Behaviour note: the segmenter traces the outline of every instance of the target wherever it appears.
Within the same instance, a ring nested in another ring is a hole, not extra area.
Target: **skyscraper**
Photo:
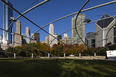
[[[30,32],[29,27],[26,27],[25,32],[27,35],[28,33],[30,37]]]
[[[54,33],[54,28],[53,24],[50,24],[49,28],[49,32],[52,36]]]
[[[76,22],[76,28],[80,36],[80,38],[81,36],[84,42],[85,40],[85,36],[84,38],[85,34],[85,27],[84,22],[85,18],[85,14],[79,14],[79,15]],[[76,17],[75,15],[72,19],[72,37],[77,37],[77,39],[79,39],[79,38],[75,29],[75,21]],[[80,40],[76,40],[78,41],[78,44],[82,44],[82,41]]]
[[[25,34],[21,34],[23,35],[23,40],[25,40],[25,43],[23,44],[28,43],[29,43],[30,37],[30,31],[29,27],[26,27],[25,30]]]
[[[68,36],[65,32],[63,38],[63,39],[68,37]]]
[[[12,21],[10,18],[13,17],[13,10],[8,7],[7,5],[3,4],[3,15],[4,13],[3,18],[3,29],[7,30]],[[9,32],[3,31],[3,44],[5,44],[12,43],[12,39],[13,39],[11,32],[13,32],[13,24],[9,29],[8,31],[11,31]],[[8,4],[12,6],[12,4],[7,0],[5,0]]]
[[[50,24],[49,29],[49,33],[52,34],[50,35],[49,36],[49,44],[51,48],[53,44],[53,38],[54,40],[53,36],[50,36],[53,35],[54,33],[54,28],[53,24]]]
[[[14,35],[14,46],[18,46],[22,45],[22,41],[21,30],[21,24],[19,20],[16,22],[16,33]]]
[[[98,20],[96,23],[96,37],[95,35],[96,43],[96,47],[98,47],[105,46],[106,42],[106,35],[108,31],[111,27],[115,25],[115,19],[114,18],[109,16],[107,13],[105,16],[105,14],[99,19],[101,19],[103,20]],[[112,28],[109,32],[107,38],[107,43],[110,43],[110,41],[113,45],[114,41],[114,31],[115,33],[114,28]],[[106,18],[108,19],[103,19],[104,18],[106,17]],[[108,17],[109,17],[111,18],[107,18]]]
[[[50,43],[48,41],[48,37],[46,35],[45,39],[45,43],[49,44],[47,43]]]
[[[1,34],[0,37],[0,45],[2,42],[3,36]]]
[[[40,42],[40,34],[38,33],[31,33],[31,41],[30,39],[29,43],[36,43]]]
[[[49,32],[51,35],[49,35],[49,44],[51,48],[53,46],[53,44],[58,44],[58,34],[57,33],[54,35],[54,27],[52,23],[50,24],[50,26],[49,26]],[[51,36],[52,35],[52,36]]]
[[[54,44],[58,44],[58,35],[56,34],[52,36],[56,37],[54,38],[53,38],[52,42],[52,46]]]

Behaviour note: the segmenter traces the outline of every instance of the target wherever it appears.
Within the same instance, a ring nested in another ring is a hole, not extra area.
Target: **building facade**
[[[55,44],[58,44],[58,34],[56,32],[54,35],[54,27],[52,23],[49,25],[49,33],[50,35],[48,36],[49,44],[50,48],[51,47]]]
[[[25,30],[25,34],[28,34],[30,37],[30,31],[29,27],[26,27]]]
[[[66,37],[66,38],[59,40],[61,41],[60,44],[77,44],[78,40],[77,42],[77,37]]]
[[[32,33],[31,35],[31,39],[29,43],[36,43],[40,42],[40,34],[38,33]]]
[[[23,40],[23,44],[29,43],[30,38],[29,34],[22,34]]]
[[[23,44],[29,43],[30,39],[30,31],[29,27],[26,27],[25,30],[25,34],[22,34],[23,38]]]
[[[64,32],[63,39],[68,37],[69,36],[65,33]]]
[[[106,45],[106,35],[109,29],[113,26],[115,26],[115,20],[112,16],[111,18],[108,14],[105,15],[105,13],[100,19],[102,20],[98,20],[96,23],[96,37],[95,35],[96,43],[96,47],[101,47]],[[110,41],[113,45],[114,41],[114,28],[112,28],[109,32],[107,38],[107,43],[110,43]],[[106,19],[103,18],[107,17],[106,18]],[[109,16],[110,18],[108,18]]]
[[[96,32],[89,32],[88,34],[87,32],[86,39],[86,44],[90,47],[95,47],[95,38]]]
[[[77,37],[68,37],[67,39],[67,43],[65,44],[77,44],[78,42]]]
[[[45,43],[47,43],[48,45],[49,41],[49,40],[47,36],[45,38]]]
[[[85,18],[85,14],[79,14],[79,15],[76,22],[76,28],[80,36],[80,38],[81,36],[84,42],[85,42],[85,36],[84,38],[85,34],[85,27],[84,22]],[[80,39],[77,34],[77,33],[75,29],[75,21],[76,17],[75,15],[72,19],[72,37],[77,37],[77,39]],[[77,41],[79,45],[84,43],[80,40],[77,40]]]
[[[3,36],[1,34],[0,37],[0,43],[2,43]]]
[[[11,23],[12,22],[11,17],[13,17],[13,10],[8,7],[7,5],[3,4],[3,15],[4,13],[3,18],[3,29],[4,29],[10,31],[10,32],[3,31],[3,44],[11,44],[13,40],[13,35],[10,33],[13,32],[13,25],[11,25],[10,29],[9,26]],[[13,5],[7,0],[5,0],[7,3],[13,7]],[[8,29],[9,27],[9,30]]]
[[[21,22],[18,20],[17,19],[16,26],[16,31],[14,35],[14,46],[18,46],[22,45],[22,41],[21,28]]]
[[[58,35],[56,34],[52,36],[56,37],[52,40],[52,46],[54,44],[58,44]]]
[[[58,46],[60,43],[61,38],[62,40],[62,36],[60,35],[58,35]]]
[[[54,34],[54,28],[53,24],[50,24],[49,27],[49,34],[52,34],[50,35],[49,36],[49,43],[50,47],[52,47],[54,38],[53,36]],[[52,36],[51,37],[51,35],[52,35]]]

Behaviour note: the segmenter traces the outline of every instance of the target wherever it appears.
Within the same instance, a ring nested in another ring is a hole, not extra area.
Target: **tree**
[[[18,56],[22,56],[25,57],[26,55],[26,51],[23,50],[23,47],[25,46],[16,46],[15,48]]]
[[[77,51],[80,52],[84,52],[84,50],[88,50],[88,48],[84,45],[86,44],[82,44],[78,46]]]
[[[13,48],[9,47],[5,50],[5,55],[9,56],[7,57],[12,57],[13,55]]]

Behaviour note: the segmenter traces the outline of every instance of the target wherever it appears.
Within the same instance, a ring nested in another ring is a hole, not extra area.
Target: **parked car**
[[[68,56],[73,57],[76,56],[72,54]]]

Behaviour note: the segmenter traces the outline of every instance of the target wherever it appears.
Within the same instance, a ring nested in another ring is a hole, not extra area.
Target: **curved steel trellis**
[[[81,12],[82,12],[96,8],[107,5],[112,3],[113,2],[111,2],[103,4],[90,8],[80,11]],[[70,14],[70,15],[65,16],[54,21],[53,21],[46,25],[41,28],[43,28],[50,24],[51,23],[55,22],[62,19],[72,15],[74,14]],[[83,41],[83,43],[87,46],[82,39],[81,41]],[[36,33],[40,30],[42,29],[40,29],[35,32]],[[92,52],[94,51],[90,49]],[[115,1],[113,1],[114,4]],[[78,11],[77,14],[79,13]],[[76,28],[76,27],[75,26],[75,28]],[[79,36],[79,35],[78,34],[78,36]],[[56,38],[55,37],[55,39],[56,39]]]
[[[39,0],[37,0],[35,1],[26,7],[19,12],[22,12],[23,11],[32,5],[38,1]],[[13,15],[13,18],[16,14],[17,15],[17,13]]]
[[[13,23],[23,15],[31,11],[41,5],[51,0],[46,0],[42,1],[41,3],[39,3],[26,11],[23,13],[21,14],[19,11],[20,15],[9,25],[8,29],[9,31],[9,29]],[[6,2],[2,0],[0,0],[4,2],[3,3],[5,2],[6,4]],[[13,8],[12,6],[11,8]],[[18,12],[18,11],[17,10],[17,12]]]
[[[77,14],[77,18],[79,14],[83,8],[89,1],[90,0],[87,0],[80,9],[78,13]],[[51,43],[56,39],[58,38],[54,38]],[[78,18],[74,19],[77,20],[77,19]],[[76,25],[76,24],[75,23],[75,25]],[[62,42],[62,41],[61,40],[61,42]]]
[[[82,10],[81,12],[83,12],[97,8],[111,4],[116,3],[116,1],[113,1],[106,3],[92,7]],[[53,23],[60,20],[70,16],[78,13],[79,12],[75,12],[75,13],[70,14],[60,18],[53,21],[47,24],[42,27],[39,29],[34,33],[37,33],[40,29],[41,31],[41,28],[43,29],[45,27],[52,23]],[[32,38],[34,36],[33,34]]]
[[[9,31],[8,31],[4,29],[0,28],[0,30],[4,30],[4,31],[16,34],[24,37],[28,38],[28,37],[21,35],[20,34]],[[48,53],[44,51],[34,47],[31,48],[36,49],[41,51],[45,53]],[[20,43],[14,42],[13,40],[13,43],[21,44]],[[31,46],[25,45],[26,46],[30,47]],[[7,41],[8,41],[8,40],[7,39]],[[10,40],[10,42],[11,42],[11,41]],[[24,51],[24,50],[23,49],[23,51]],[[27,51],[26,50],[26,52],[27,52]]]
[[[108,31],[106,35],[106,43],[107,45],[106,46],[109,51],[109,48],[107,42],[107,38],[108,34],[113,27],[114,29],[114,27],[116,24],[115,24],[112,26],[111,27]]]
[[[49,53],[50,52],[46,52],[42,50],[31,46],[31,48],[38,50],[45,53]],[[19,35],[20,35],[20,34],[9,31],[8,31],[4,29],[0,28],[0,30],[3,30],[7,32],[13,33]],[[52,49],[54,49],[62,53],[63,53],[63,52],[55,48]],[[21,44],[20,43],[14,42],[13,40],[13,43]],[[28,38],[30,37],[27,37],[22,35],[21,36]],[[49,47],[49,46],[43,43],[40,44],[43,44]],[[30,47],[29,45],[25,45],[25,46]],[[31,52],[25,51],[27,53],[29,53]],[[24,51],[24,50],[19,49],[22,51]],[[6,46],[4,47],[8,47],[10,46]],[[17,47],[16,49],[18,50]],[[8,41],[7,39],[6,41]],[[12,48],[14,48],[13,46]],[[11,42],[11,41],[10,40],[10,42]]]
[[[20,16],[22,16],[35,25],[41,29],[38,30],[42,30],[56,39],[58,38],[56,38],[50,34],[42,28],[40,27],[29,19],[19,12],[15,9],[11,7],[12,9],[16,11],[16,12],[20,14]],[[100,5],[90,8],[80,11],[81,12],[82,12],[96,8],[110,4],[115,3],[116,1],[111,1],[113,2],[110,2]],[[54,21],[55,22],[64,18],[66,18],[66,16],[63,17]],[[10,7],[9,5],[2,0],[1,1],[6,4]],[[75,14],[79,13],[80,12],[76,12]],[[67,15],[67,17],[72,15],[70,14],[71,15]],[[74,13],[73,12],[73,14],[74,14]],[[13,22],[14,22],[14,21],[13,20]],[[49,24],[48,23],[48,25],[49,25]]]
[[[97,8],[111,4],[116,3],[116,1],[113,1],[106,3],[92,7],[82,10],[81,12],[83,12]],[[79,12],[75,12],[73,13],[60,18],[53,21],[47,24],[42,27],[43,28],[49,25],[50,24],[60,20],[73,15],[77,14]],[[38,29],[35,33],[39,31],[40,30],[42,29]]]

